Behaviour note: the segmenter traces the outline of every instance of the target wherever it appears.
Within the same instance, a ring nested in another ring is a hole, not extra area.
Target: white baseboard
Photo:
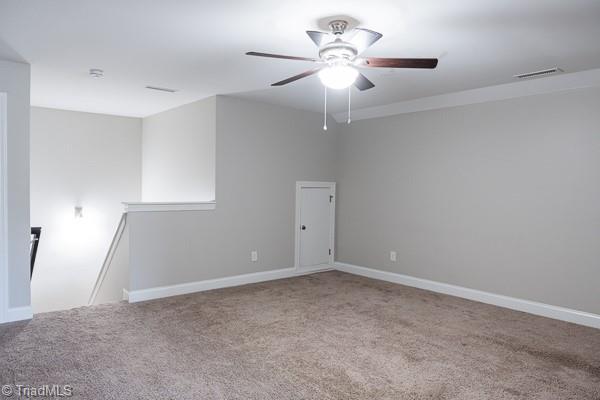
[[[128,293],[128,301],[132,303],[149,300],[198,292],[228,287],[238,286],[248,284],[286,278],[320,272],[333,269],[328,265],[312,269],[304,270],[298,270],[295,268],[286,268],[220,278],[166,286],[137,290],[130,290]]]
[[[7,310],[6,319],[7,320],[3,322],[13,322],[32,319],[33,315],[32,306],[25,306],[23,307],[14,307]]]
[[[296,267],[295,270],[295,274],[292,276],[298,275],[302,275],[314,273],[319,272],[323,272],[329,270],[333,270],[332,266],[328,264],[320,264],[318,265],[306,267]]]
[[[127,301],[129,301],[129,291],[127,289],[123,288],[122,293],[122,300]]]
[[[333,267],[340,271],[418,288],[454,296],[537,315],[573,323],[600,329],[600,315],[585,312],[506,296],[458,286],[414,277],[340,262],[336,262]]]

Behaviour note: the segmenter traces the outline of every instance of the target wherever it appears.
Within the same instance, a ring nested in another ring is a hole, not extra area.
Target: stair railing
[[[31,227],[31,232],[30,255],[30,280],[33,274],[35,262],[37,254],[39,241],[41,236],[41,227]]]
[[[93,305],[94,302],[102,284],[109,268],[123,233],[125,229],[127,217],[127,213],[123,213],[120,220],[112,240],[109,248],[94,286],[87,305]]]

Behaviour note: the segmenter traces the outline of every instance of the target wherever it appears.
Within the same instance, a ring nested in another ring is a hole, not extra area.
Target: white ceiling
[[[320,29],[327,16],[346,15],[356,19],[361,26],[383,33],[384,37],[364,54],[385,57],[440,57],[437,70],[406,70],[370,69],[363,72],[376,84],[375,88],[365,92],[353,91],[353,108],[369,107],[451,92],[512,82],[514,74],[558,66],[568,73],[600,67],[600,1],[596,0],[342,0],[287,0],[219,1],[185,0],[169,1],[147,0],[65,0],[59,1],[3,0],[0,4],[0,58],[28,62],[32,65],[32,105],[123,115],[144,116],[216,94],[227,94],[316,111],[322,109],[323,88],[315,75],[280,88],[270,88],[269,84],[311,68],[311,63],[244,56],[247,50],[316,57],[316,48],[303,31],[310,29]],[[330,93],[330,111],[337,112],[345,108],[347,93]],[[176,94],[148,91],[146,85],[180,89]],[[105,79],[94,79],[87,76],[90,68],[105,69]]]

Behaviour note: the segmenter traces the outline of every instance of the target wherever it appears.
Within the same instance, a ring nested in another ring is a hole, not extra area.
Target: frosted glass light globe
[[[354,83],[358,75],[358,71],[353,67],[346,65],[333,65],[322,69],[319,73],[319,77],[322,83],[327,87],[333,89],[343,89],[348,87]]]

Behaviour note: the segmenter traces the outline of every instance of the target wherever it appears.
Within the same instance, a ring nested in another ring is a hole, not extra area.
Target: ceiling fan
[[[370,80],[357,70],[357,68],[410,68],[433,69],[439,64],[437,58],[393,58],[359,57],[365,50],[379,40],[383,35],[377,32],[357,27],[345,35],[348,22],[344,20],[334,20],[329,23],[331,33],[315,31],[307,31],[308,36],[319,48],[318,58],[309,58],[257,52],[247,52],[246,55],[283,59],[316,62],[320,66],[272,84],[271,86],[281,86],[318,73],[319,78],[325,87],[333,89],[341,89],[348,88],[353,85],[362,91],[370,89],[375,86]]]

